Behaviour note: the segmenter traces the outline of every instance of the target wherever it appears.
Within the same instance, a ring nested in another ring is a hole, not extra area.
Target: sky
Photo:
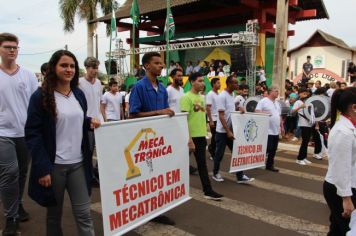
[[[63,49],[67,44],[69,50],[75,54],[79,62],[81,68],[86,57],[86,23],[76,18],[75,27],[74,32],[66,33],[63,30],[63,23],[59,13],[58,0],[12,0],[10,5],[8,0],[0,0],[0,6],[5,6],[6,12],[4,9],[0,15],[0,32],[10,32],[16,34],[20,40],[20,49],[17,63],[35,72],[39,72],[42,63],[47,62],[52,54],[59,49]],[[299,45],[308,39],[316,29],[320,29],[330,34],[342,39],[350,46],[356,46],[356,32],[353,27],[351,20],[356,11],[356,0],[324,0],[325,5],[329,14],[330,20],[317,20],[298,22],[294,25],[289,26],[290,30],[295,30],[295,36],[289,38],[289,48],[293,48]],[[105,23],[99,23],[96,32],[98,34],[99,50],[100,70],[105,72],[104,61],[107,59],[105,53],[109,51],[109,39],[106,35]],[[128,33],[119,33],[118,35],[125,43]],[[124,48],[128,49],[128,45],[124,44]],[[121,4],[126,0],[117,1]]]

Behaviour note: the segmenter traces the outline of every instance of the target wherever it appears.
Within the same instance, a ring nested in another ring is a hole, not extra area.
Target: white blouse
[[[337,189],[337,194],[342,197],[352,196],[352,188],[356,188],[356,129],[350,120],[345,117],[341,115],[339,120],[335,124],[330,133],[328,140],[329,141],[328,146],[329,163],[328,170],[326,175],[325,180],[331,184],[335,185]]]

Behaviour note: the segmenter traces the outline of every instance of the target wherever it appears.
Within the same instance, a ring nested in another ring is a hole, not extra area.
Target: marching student
[[[231,116],[231,112],[235,111],[234,92],[238,88],[238,83],[236,78],[232,76],[228,76],[226,80],[226,89],[219,94],[217,102],[218,118],[216,132],[216,149],[214,158],[214,162],[213,175],[212,177],[215,181],[220,182],[225,181],[219,172],[220,168],[220,164],[224,155],[225,149],[227,145],[232,152],[233,148],[233,144],[234,136],[232,126]],[[254,178],[250,178],[241,171],[237,172],[236,171],[237,183],[246,183],[250,182],[254,180]]]
[[[180,100],[183,95],[184,95],[184,91],[182,87],[183,85],[183,72],[180,68],[176,68],[171,71],[170,76],[173,80],[172,84],[167,87],[168,99],[169,107],[176,113],[177,113],[181,112],[180,105]]]
[[[270,114],[269,119],[268,137],[267,144],[267,151],[266,170],[274,172],[279,172],[279,170],[274,167],[274,160],[278,146],[279,140],[279,134],[283,132],[283,123],[281,117],[281,109],[279,104],[276,100],[279,96],[279,91],[277,86],[271,86],[268,90],[268,96],[264,98],[259,101],[256,107],[256,112],[262,112]]]
[[[311,164],[311,161],[307,160],[307,154],[308,144],[312,135],[313,129],[314,129],[313,125],[310,120],[306,117],[304,113],[305,103],[306,100],[309,96],[309,92],[307,88],[301,87],[298,92],[299,100],[296,101],[293,106],[292,111],[294,113],[298,113],[298,127],[300,127],[301,131],[302,142],[299,151],[296,163],[300,165],[304,165]],[[318,155],[321,151],[322,147],[320,141],[319,142],[315,142],[314,152],[314,156]]]
[[[150,52],[145,54],[142,58],[142,63],[146,71],[146,75],[142,79],[138,81],[132,89],[129,99],[129,105],[130,103],[129,112],[129,117],[132,118],[148,117],[152,116],[165,115],[174,116],[175,114],[173,110],[169,108],[168,99],[168,94],[166,89],[159,81],[157,77],[161,75],[161,72],[163,68],[160,54],[156,52]],[[166,216],[161,215],[151,220],[158,223],[170,225],[174,225],[176,223]]]
[[[25,221],[29,220],[29,214],[23,209],[22,198],[25,186],[28,167],[29,157],[25,141],[24,126],[26,121],[28,104],[32,94],[38,87],[38,83],[34,74],[16,63],[19,47],[19,40],[17,36],[9,33],[0,33],[0,55],[1,59],[0,68],[0,193],[6,224],[2,233],[5,236],[15,235],[18,228],[18,221]]]
[[[61,224],[62,212],[65,190],[69,194],[74,217],[77,225],[78,235],[83,236],[94,236],[93,222],[90,211],[90,201],[92,173],[92,158],[89,146],[88,133],[89,128],[96,128],[101,124],[98,120],[87,116],[87,103],[84,93],[78,88],[79,68],[77,60],[71,52],[64,50],[59,50],[53,54],[49,62],[48,74],[41,88],[36,91],[31,97],[28,110],[28,116],[25,128],[25,137],[33,159],[31,167],[29,186],[29,195],[34,201],[47,208],[47,236],[63,235]]]
[[[105,121],[116,121],[123,120],[124,118],[124,114],[122,102],[122,96],[118,91],[118,83],[114,80],[109,82],[109,88],[110,90],[103,95],[101,103],[101,112]]]
[[[94,57],[87,57],[84,62],[84,65],[86,69],[86,73],[84,77],[79,77],[79,88],[84,92],[87,102],[88,109],[87,114],[90,117],[103,121],[103,118],[100,109],[103,91],[102,90],[102,86],[100,80],[97,78],[98,74],[98,68],[100,63],[99,60]],[[95,140],[94,134],[93,130],[88,132],[89,138],[89,145],[92,155],[94,154]],[[98,171],[97,163],[93,169],[93,173],[97,173],[93,177],[92,182],[93,186],[99,186],[99,180],[97,175]]]
[[[224,196],[213,191],[209,178],[206,162],[206,147],[207,143],[206,138],[207,133],[206,124],[206,119],[205,104],[203,97],[199,93],[203,90],[205,85],[203,76],[199,73],[192,73],[189,77],[189,81],[192,86],[190,91],[185,94],[182,98],[180,102],[181,110],[188,113],[189,141],[189,145],[192,150],[194,150],[194,154],[196,159],[198,170],[205,198],[213,200],[219,200]]]
[[[221,87],[220,80],[219,78],[213,78],[211,81],[212,90],[207,93],[206,98],[206,106],[207,116],[209,123],[210,131],[212,135],[211,140],[211,142],[208,146],[208,150],[211,156],[211,160],[215,159],[214,158],[216,146],[215,138],[216,130],[216,126],[218,117],[217,106],[218,91]]]
[[[333,236],[340,236],[345,235],[349,228],[350,217],[355,208],[356,200],[356,87],[350,87],[343,90],[339,89],[334,92],[331,102],[331,129],[328,146],[329,162],[328,168],[323,187],[324,196],[330,210],[330,225],[328,235]],[[350,233],[347,235],[355,235]]]

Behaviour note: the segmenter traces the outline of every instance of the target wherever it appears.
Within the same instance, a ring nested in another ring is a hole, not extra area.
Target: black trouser
[[[350,218],[346,218],[342,217],[343,210],[343,206],[342,197],[338,196],[336,187],[334,185],[324,181],[323,188],[324,197],[327,203],[330,210],[330,218],[329,216],[330,224],[329,231],[327,235],[330,236],[343,236],[347,233],[346,232],[350,230],[349,227]],[[352,195],[353,193],[352,200],[355,207],[356,205],[356,189],[352,189]]]
[[[213,157],[214,159],[216,147],[216,143],[215,139],[216,129],[217,121],[214,121],[214,126],[212,129],[210,126],[211,135],[212,133],[211,141],[208,147],[208,150],[212,158]]]
[[[217,132],[216,135],[216,150],[214,158],[214,165],[213,174],[216,175],[219,171],[220,168],[220,164],[224,156],[226,147],[227,145],[231,152],[233,152],[233,140],[229,138],[228,138],[226,133],[221,133]],[[238,171],[237,173],[236,171],[236,176],[237,180],[241,180],[244,174],[243,171]]]
[[[194,153],[200,178],[204,193],[211,192],[212,190],[211,184],[209,178],[206,162],[206,148],[207,144],[206,137],[193,137],[192,139],[195,146],[195,150]]]
[[[285,132],[286,134],[290,133],[294,133],[295,128],[296,130],[297,124],[297,116],[287,116],[286,119],[285,128]]]
[[[279,139],[279,135],[268,135],[267,148],[267,155],[266,168],[272,168],[274,165],[274,159],[278,146]]]
[[[307,156],[308,143],[309,143],[312,133],[313,135],[314,142],[315,144],[314,149],[314,153],[318,155],[321,151],[321,141],[318,133],[315,129],[314,127],[300,127],[301,131],[302,141],[299,151],[298,158],[298,160],[304,160]]]

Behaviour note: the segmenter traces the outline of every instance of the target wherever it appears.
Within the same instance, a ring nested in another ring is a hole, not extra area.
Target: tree
[[[93,52],[94,44],[93,40],[94,32],[97,26],[97,23],[88,23],[93,19],[97,18],[97,9],[98,4],[103,14],[106,15],[112,12],[112,7],[117,10],[118,5],[116,1],[113,4],[112,0],[59,0],[60,15],[64,22],[64,32],[70,32],[74,31],[75,17],[78,16],[80,20],[85,20],[87,23],[87,56],[93,56]],[[111,32],[110,31],[110,23],[107,27],[107,33]]]

